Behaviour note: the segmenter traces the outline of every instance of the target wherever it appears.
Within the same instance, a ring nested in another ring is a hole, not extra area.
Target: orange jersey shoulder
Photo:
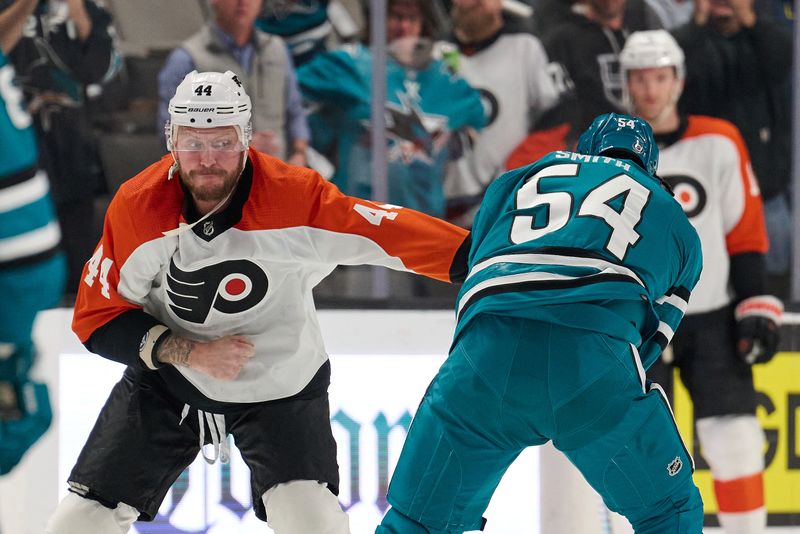
[[[446,222],[411,209],[387,205],[344,195],[337,187],[312,170],[288,165],[277,159],[251,150],[250,155],[253,166],[253,188],[241,222],[235,226],[241,230],[276,229],[303,226],[335,233],[361,237],[373,241],[389,255],[398,258],[412,271],[446,281],[450,281],[450,268],[457,252],[470,232]]]
[[[106,217],[106,224],[113,221],[114,229],[115,248],[118,256],[116,260],[121,265],[134,250],[143,243],[162,237],[164,232],[178,227],[180,221],[183,199],[183,193],[177,172],[170,181],[166,178],[173,161],[171,155],[165,155],[162,159],[146,168],[133,178],[123,183],[109,206]]]
[[[763,204],[756,176],[753,171],[748,149],[738,128],[732,123],[723,119],[699,115],[691,115],[683,139],[704,135],[718,135],[726,138],[735,145],[738,158],[738,172],[744,199],[744,207],[740,220],[729,232],[726,237],[726,244],[729,255],[754,252],[759,253],[765,253],[768,249],[768,240],[763,212]]]

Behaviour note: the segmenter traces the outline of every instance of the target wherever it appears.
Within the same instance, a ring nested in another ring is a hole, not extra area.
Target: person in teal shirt
[[[480,93],[452,71],[446,62],[432,55],[432,29],[424,2],[416,0],[390,0],[387,7],[387,36],[390,51],[386,67],[387,100],[385,110],[389,165],[388,172],[389,202],[440,217],[445,215],[443,180],[446,166],[460,155],[450,148],[454,133],[481,129],[486,121]],[[298,69],[297,78],[304,97],[314,111],[310,119],[313,146],[332,160],[336,168],[332,180],[346,194],[372,199],[370,125],[373,52],[367,45],[352,44],[333,51],[320,53]]]

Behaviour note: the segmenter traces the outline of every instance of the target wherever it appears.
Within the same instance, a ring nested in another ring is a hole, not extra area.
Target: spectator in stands
[[[534,17],[534,34],[538,36],[542,41],[546,41],[552,33],[559,29],[563,22],[572,19],[582,20],[583,15],[579,13],[580,9],[574,9],[578,0],[539,0],[536,7]]]
[[[692,18],[694,6],[693,0],[645,0],[650,7],[652,8],[662,21],[664,29],[671,29],[689,22]]]
[[[446,63],[432,57],[432,38],[435,31],[429,3],[422,0],[389,0],[387,11],[387,39],[390,51],[386,68],[387,94],[386,111],[389,166],[388,170],[389,202],[416,209],[435,216],[444,216],[443,176],[452,156],[448,146],[453,132],[481,128],[486,121],[479,93],[461,78],[453,74]],[[313,121],[315,148],[332,158],[336,168],[333,180],[346,194],[372,198],[371,143],[369,133],[373,55],[369,46],[359,44],[320,54],[298,70],[298,78],[305,98],[318,109]]]
[[[311,3],[298,0],[265,0],[262,11],[256,22],[256,27],[267,33],[277,35],[283,38],[289,47],[295,66],[299,67],[318,53],[332,48],[332,43],[336,45],[357,40],[363,30],[364,20],[362,3],[358,0],[321,0]]]
[[[111,15],[92,0],[67,0],[63,1],[40,1],[33,9],[18,43],[8,58],[16,70],[33,118],[39,147],[40,166],[45,169],[51,180],[52,194],[62,231],[62,241],[68,261],[67,294],[76,292],[82,268],[99,236],[94,234],[94,194],[102,182],[102,171],[86,107],[86,85],[107,83],[118,71],[121,62],[112,42]],[[18,2],[11,0],[0,0],[0,10],[15,9]]]
[[[0,8],[0,50],[7,54],[14,48],[21,38],[25,24],[39,3],[39,0],[15,0],[10,3],[6,2]]]
[[[748,147],[764,201],[766,221],[770,247],[766,260],[772,293],[787,297],[792,227],[788,195],[791,156],[790,125],[791,108],[789,85],[791,80],[792,50],[791,32],[783,24],[759,18],[753,7],[753,0],[696,0],[693,22],[675,30],[674,35],[686,53],[687,81],[680,103],[681,109],[689,113],[704,114],[729,120],[739,128]]]
[[[229,70],[236,72],[254,103],[252,146],[258,150],[282,159],[293,165],[303,166],[307,164],[306,151],[310,135],[298,88],[292,61],[285,43],[280,37],[266,34],[253,26],[262,8],[262,0],[209,0],[212,11],[212,20],[169,55],[158,77],[160,101],[158,119],[158,127],[162,130],[168,118],[167,104],[179,84],[188,73],[194,70],[223,72]]]
[[[572,9],[582,16],[566,18],[544,41],[547,52],[554,64],[551,68],[564,82],[564,88],[569,90],[567,96],[562,101],[558,115],[572,126],[567,144],[572,145],[577,139],[577,135],[589,125],[595,116],[603,113],[624,111],[622,100],[622,80],[620,76],[618,56],[628,34],[633,31],[662,28],[661,21],[654,11],[642,0],[579,0]]]
[[[686,311],[686,316],[672,343],[673,351],[669,363],[680,369],[681,377],[691,396],[699,441],[713,477],[720,522],[728,534],[765,532],[766,524],[763,481],[765,436],[755,415],[756,397],[751,366],[771,359],[777,348],[783,304],[776,298],[767,294],[764,255],[768,247],[762,203],[758,189],[750,186],[754,182],[748,151],[738,129],[728,121],[705,116],[680,114],[675,108],[684,82],[684,54],[672,36],[664,30],[631,33],[620,57],[632,110],[651,124],[660,149],[659,176],[672,186],[676,197],[698,233],[702,245],[703,270]],[[672,367],[660,360],[648,371],[649,377],[672,392]]]
[[[447,175],[446,189],[450,219],[464,226],[469,226],[485,189],[503,170],[503,165],[508,155],[534,126],[541,127],[540,116],[557,102],[559,92],[548,72],[548,58],[539,40],[530,34],[510,34],[505,31],[502,0],[454,0],[451,13],[454,27],[453,43],[441,44],[442,52],[459,74],[482,93],[489,117],[487,126],[475,140],[461,136],[464,155]]]

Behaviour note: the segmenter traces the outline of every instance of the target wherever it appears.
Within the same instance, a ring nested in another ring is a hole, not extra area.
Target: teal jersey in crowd
[[[385,110],[387,128],[388,158],[389,202],[437,216],[443,216],[445,203],[443,185],[446,164],[459,155],[451,153],[449,141],[454,132],[468,128],[481,129],[486,120],[480,94],[463,79],[453,73],[443,61],[434,59],[417,69],[401,65],[390,57],[386,60],[387,100]],[[361,198],[372,198],[371,182],[372,178],[369,124],[371,113],[372,53],[366,46],[349,45],[335,51],[320,54],[298,69],[298,82],[305,98],[319,108],[319,112],[309,118],[315,148],[332,157],[336,166],[333,182],[347,194]]]
[[[645,368],[652,364],[668,343],[683,316],[691,292],[698,279],[702,265],[700,241],[680,206],[658,181],[628,161],[556,151],[533,164],[506,173],[490,184],[474,223],[468,275],[457,300],[458,323],[456,337],[478,313],[527,317],[596,331],[627,340],[638,347]],[[637,302],[646,302],[646,313],[635,326],[623,310],[643,308]]]
[[[306,0],[298,2],[288,3],[268,2],[256,22],[256,26],[264,32],[285,37],[291,37],[306,31],[312,28],[316,28],[323,24],[328,18],[328,0]]]
[[[37,149],[32,126],[32,119],[25,109],[22,92],[14,83],[14,69],[8,62],[5,55],[0,49],[0,105],[0,140],[0,181],[0,187],[4,187],[3,183],[13,174],[35,166],[37,159]]]
[[[256,19],[255,26],[264,32],[282,37],[290,50],[295,66],[299,66],[305,63],[316,55],[326,49],[326,41],[332,32],[332,26],[328,20],[328,0],[302,0],[289,2],[279,2],[269,1],[265,2],[260,16]]]
[[[60,239],[60,232],[49,193],[49,184],[46,174],[37,168],[37,149],[30,115],[26,111],[21,91],[14,83],[14,70],[0,50],[0,289],[5,305],[0,306],[0,342],[22,345],[30,342],[30,326],[37,310],[56,304],[63,289],[63,258],[57,252]]]

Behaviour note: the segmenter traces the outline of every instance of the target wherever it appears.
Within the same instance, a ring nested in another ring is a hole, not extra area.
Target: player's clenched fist
[[[248,360],[254,356],[254,345],[247,337],[234,335],[207,342],[195,341],[173,335],[169,335],[157,350],[157,358],[160,362],[188,367],[221,380],[234,380],[239,374],[242,368]]]

